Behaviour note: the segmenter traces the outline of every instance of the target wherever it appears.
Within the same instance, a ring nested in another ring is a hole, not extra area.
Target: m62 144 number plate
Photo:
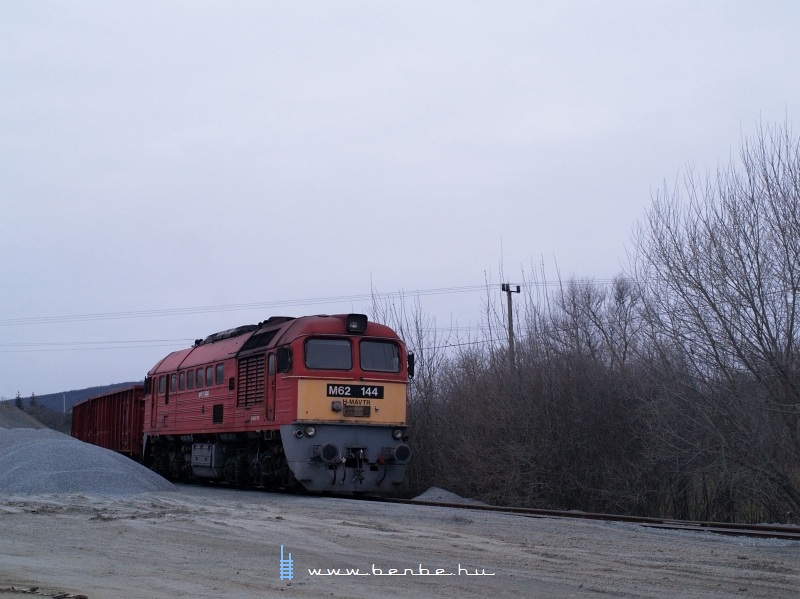
[[[327,384],[327,396],[339,398],[359,398],[384,399],[384,387],[373,385],[345,385]]]

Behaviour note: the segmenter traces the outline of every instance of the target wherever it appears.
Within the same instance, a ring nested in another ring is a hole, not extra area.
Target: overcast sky
[[[0,395],[11,398],[139,379],[164,355],[212,332],[278,315],[370,311],[370,292],[415,294],[440,328],[479,325],[489,280],[493,301],[504,302],[499,283],[516,281],[542,261],[565,276],[607,279],[622,271],[633,228],[665,181],[671,185],[689,164],[701,174],[726,164],[759,123],[793,122],[800,113],[800,3],[793,1],[683,1],[333,2],[142,2],[1,0],[0,19]]]

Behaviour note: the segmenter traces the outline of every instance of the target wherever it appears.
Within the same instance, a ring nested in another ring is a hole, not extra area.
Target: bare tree
[[[637,253],[634,271],[646,297],[651,339],[656,352],[654,378],[662,383],[657,409],[662,438],[687,459],[703,464],[699,471],[714,472],[718,488],[768,488],[794,510],[800,510],[800,428],[800,364],[798,350],[800,283],[800,145],[787,128],[761,129],[755,139],[742,144],[741,164],[718,170],[716,177],[701,184],[695,177],[688,177],[684,189],[658,194],[635,238]],[[676,412],[684,416],[684,423],[678,422]]]

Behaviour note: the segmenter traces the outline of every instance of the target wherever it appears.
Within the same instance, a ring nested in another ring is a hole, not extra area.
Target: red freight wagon
[[[133,386],[88,399],[73,406],[71,435],[82,441],[103,447],[139,459],[142,453],[144,406],[144,385]]]

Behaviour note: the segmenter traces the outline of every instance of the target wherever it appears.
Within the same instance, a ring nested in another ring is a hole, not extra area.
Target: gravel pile
[[[478,505],[488,505],[476,500],[468,498],[464,498],[456,494],[441,488],[433,486],[428,489],[420,495],[412,499],[417,501],[438,502],[457,504]]]
[[[42,429],[47,427],[27,413],[17,408],[11,403],[0,403],[0,428],[27,428]]]
[[[77,493],[103,495],[130,495],[142,493],[174,490],[173,485],[158,475],[127,457],[106,449],[89,444],[49,429],[0,428],[0,494]]]

